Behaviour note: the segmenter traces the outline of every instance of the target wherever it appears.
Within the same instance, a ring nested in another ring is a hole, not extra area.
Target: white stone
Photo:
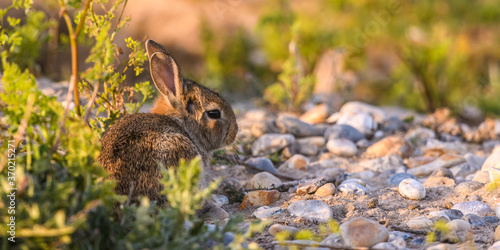
[[[426,191],[423,185],[419,182],[413,179],[409,178],[400,182],[399,187],[399,193],[404,197],[409,199],[418,200],[424,199],[426,195]]]
[[[334,140],[329,140],[327,144],[327,149],[332,153],[340,156],[349,157],[356,155],[357,151],[357,148],[355,143],[347,139],[332,139]]]

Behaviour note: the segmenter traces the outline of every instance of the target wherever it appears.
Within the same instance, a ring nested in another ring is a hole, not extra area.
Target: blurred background
[[[274,0],[270,1],[258,0],[128,0],[122,15],[131,19],[114,38],[120,49],[126,50],[124,39],[129,36],[142,42],[151,38],[167,47],[181,66],[184,75],[221,92],[225,97],[234,102],[244,100],[278,110],[303,111],[313,104],[323,102],[335,107],[348,100],[358,100],[373,104],[405,107],[424,112],[431,112],[440,107],[450,107],[455,113],[482,112],[491,115],[500,115],[500,1],[494,0],[426,0],[414,1],[392,0],[386,1],[364,0],[357,1],[335,0],[301,1]],[[38,28],[39,32],[31,32],[24,47],[13,60],[37,75],[46,77],[54,81],[68,80],[71,74],[71,59],[66,26],[59,16],[60,7],[57,1],[35,0],[33,8],[45,13],[22,20]],[[79,50],[82,70],[93,66],[92,62],[84,62],[93,44],[83,43]],[[137,77],[133,74],[126,79],[129,84],[147,79],[150,72],[144,71]],[[2,8],[12,3],[8,0],[0,0]],[[12,14],[22,17],[24,12],[12,10]]]

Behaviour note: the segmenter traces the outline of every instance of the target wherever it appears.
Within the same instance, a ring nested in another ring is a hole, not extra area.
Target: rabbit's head
[[[150,65],[151,76],[157,88],[161,94],[157,99],[154,106],[150,112],[165,115],[179,119],[187,132],[197,141],[204,150],[209,151],[231,144],[235,139],[238,129],[235,115],[230,105],[215,92],[191,80],[184,78],[180,68],[167,50],[152,40],[148,40],[146,44]]]

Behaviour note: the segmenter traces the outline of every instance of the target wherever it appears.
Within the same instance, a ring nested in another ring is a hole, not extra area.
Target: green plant
[[[267,87],[264,91],[264,100],[266,101],[278,109],[294,111],[300,111],[301,105],[310,98],[315,84],[315,78],[312,74],[305,75],[303,66],[300,60],[300,56],[293,40],[290,44],[290,55],[283,65],[283,71],[278,77],[278,82],[275,83]]]
[[[12,35],[19,31],[32,32],[24,26],[30,26],[12,18],[10,22],[17,24],[8,29],[0,29],[0,44],[7,47],[1,53],[2,72],[0,98],[0,126],[1,144],[0,174],[11,178],[0,178],[0,249],[34,249],[47,248],[70,249],[105,249],[166,248],[170,249],[191,248],[243,248],[242,242],[262,226],[253,222],[245,234],[237,227],[242,218],[232,218],[223,226],[217,226],[212,230],[194,215],[202,200],[207,199],[214,187],[201,191],[197,187],[200,171],[200,162],[183,163],[177,170],[164,171],[164,183],[171,205],[168,209],[161,209],[143,198],[140,205],[130,205],[127,198],[114,193],[114,182],[97,162],[100,148],[99,134],[120,115],[136,111],[150,95],[150,88],[147,82],[128,87],[121,85],[128,68],[133,68],[138,75],[143,69],[142,65],[147,57],[139,43],[130,39],[125,39],[130,52],[127,59],[120,64],[117,58],[117,45],[113,43],[114,35],[124,23],[119,21],[116,27],[111,25],[118,5],[127,1],[117,1],[109,11],[99,15],[94,12],[94,4],[100,4],[105,1],[87,1],[84,7],[76,16],[76,20],[85,20],[86,28],[79,26],[72,32],[80,30],[87,38],[73,34],[70,39],[86,39],[94,44],[89,59],[95,66],[82,73],[76,72],[81,80],[77,93],[85,93],[88,98],[86,110],[83,116],[71,112],[53,97],[45,96],[37,87],[35,78],[26,65],[18,65],[16,50],[26,39]],[[29,19],[31,14],[37,12],[30,12],[30,1],[14,1],[12,8],[24,8]],[[61,2],[61,6],[78,9],[80,2]],[[15,216],[15,238],[9,233],[11,216]],[[223,239],[228,234],[235,236],[231,244],[223,244]],[[10,197],[13,187],[17,187],[14,206]],[[133,93],[142,93],[141,101],[137,102],[133,99]],[[76,84],[75,73],[69,84]],[[7,150],[15,148],[15,157]],[[256,248],[255,244],[249,244],[249,248]],[[68,12],[64,12],[65,17],[69,17]],[[7,10],[1,10],[4,16]],[[11,165],[15,161],[15,170]],[[96,117],[103,114],[108,116]],[[104,89],[99,91],[101,85]]]

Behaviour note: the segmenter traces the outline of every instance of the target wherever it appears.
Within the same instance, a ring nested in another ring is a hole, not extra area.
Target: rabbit
[[[203,188],[207,187],[210,180],[207,174],[210,170],[210,158],[212,150],[229,145],[234,141],[238,131],[236,117],[229,103],[224,100],[218,93],[191,80],[184,78],[180,68],[174,59],[166,49],[152,40],[147,40],[146,45],[150,66],[151,77],[157,89],[160,93],[149,113],[142,113],[127,115],[120,119],[105,132],[101,139],[101,152],[98,161],[116,181],[115,193],[126,195],[131,195],[133,200],[141,196],[147,196],[152,200],[156,200],[160,206],[165,206],[167,198],[159,193],[164,187],[158,182],[162,177],[160,170],[160,163],[167,167],[177,167],[181,159],[189,160],[201,156],[202,170],[199,186]]]

